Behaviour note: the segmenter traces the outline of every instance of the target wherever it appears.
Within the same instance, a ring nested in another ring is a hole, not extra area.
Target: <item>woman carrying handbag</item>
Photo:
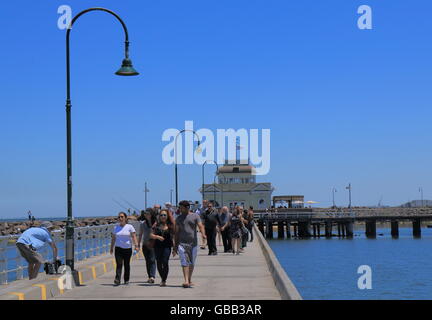
[[[233,254],[239,255],[239,254],[244,251],[239,247],[241,246],[242,232],[242,228],[245,228],[244,223],[242,215],[243,210],[242,208],[237,206],[234,210],[233,214],[232,215],[225,225],[221,228],[221,231],[223,231],[227,228],[229,228],[232,241],[232,246]]]
[[[152,218],[152,214],[151,210],[147,209],[144,213],[144,221],[141,222],[139,238],[138,243],[141,244],[142,239],[142,250],[145,258],[148,277],[147,283],[155,283],[156,265],[156,261],[154,248],[154,244],[155,240],[150,238],[153,229]]]
[[[243,252],[244,248],[248,247],[247,246],[247,242],[249,237],[249,231],[247,227],[248,223],[247,216],[248,218],[248,212],[249,211],[245,210],[240,211],[243,213],[242,216],[242,226],[241,231],[242,229],[241,246],[241,252]]]

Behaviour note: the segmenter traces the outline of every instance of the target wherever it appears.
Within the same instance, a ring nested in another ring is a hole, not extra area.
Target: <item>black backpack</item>
[[[61,260],[57,260],[53,263],[47,262],[44,264],[44,270],[46,273],[47,274],[57,274],[59,268],[62,264]]]

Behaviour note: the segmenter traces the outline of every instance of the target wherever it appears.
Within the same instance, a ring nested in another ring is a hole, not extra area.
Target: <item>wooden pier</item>
[[[376,226],[377,222],[389,222],[391,227],[391,235],[394,239],[399,237],[399,221],[411,222],[413,238],[421,238],[421,223],[427,221],[432,221],[432,215],[409,215],[405,216],[399,215],[388,215],[358,216],[353,212],[341,212],[337,213],[331,212],[328,213],[322,212],[315,213],[310,210],[296,211],[295,212],[273,213],[261,212],[255,213],[255,219],[257,222],[258,228],[267,239],[271,239],[274,237],[273,228],[277,227],[277,238],[281,239],[288,238],[318,238],[322,237],[329,238],[334,237],[349,238],[353,238],[354,234],[354,223],[364,223],[365,227],[365,234],[367,238],[377,238]]]

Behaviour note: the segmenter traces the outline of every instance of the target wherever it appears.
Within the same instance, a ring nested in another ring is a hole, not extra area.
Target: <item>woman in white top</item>
[[[129,283],[130,275],[130,262],[132,254],[132,240],[136,251],[139,251],[139,247],[136,236],[136,232],[134,228],[131,224],[127,224],[127,215],[123,212],[119,212],[118,217],[119,223],[115,225],[112,235],[112,239],[111,243],[110,254],[115,253],[116,265],[116,274],[114,282],[116,286],[120,285],[123,262],[125,267],[124,278],[124,282],[126,286]]]

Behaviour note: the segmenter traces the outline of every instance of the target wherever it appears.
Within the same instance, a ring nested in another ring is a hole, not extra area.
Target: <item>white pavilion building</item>
[[[232,208],[238,205],[248,209],[250,205],[255,209],[263,209],[272,207],[272,192],[275,190],[270,182],[256,182],[255,167],[248,164],[241,164],[238,159],[235,164],[228,164],[227,160],[225,165],[219,168],[217,172],[216,183],[212,184],[204,184],[204,188],[203,198],[214,203],[216,207],[226,206]],[[201,188],[199,192],[203,192]]]

